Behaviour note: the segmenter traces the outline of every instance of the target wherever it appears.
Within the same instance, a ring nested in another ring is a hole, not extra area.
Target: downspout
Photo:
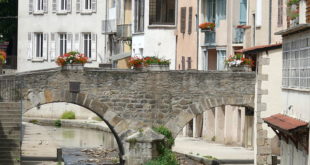
[[[107,21],[108,15],[107,17],[108,11],[107,13],[108,7],[108,0],[104,1],[106,2],[105,5],[106,8],[105,13],[105,21]],[[109,55],[107,53],[107,35],[105,35],[105,49],[104,47],[105,51],[105,56]],[[107,26],[105,23],[105,28],[106,30]],[[107,63],[109,63],[109,59],[107,59]]]
[[[200,35],[198,25],[199,25],[200,15],[199,16],[200,8],[200,0],[197,0],[196,16],[196,27],[197,39],[196,43],[197,41],[196,45],[197,49],[196,52],[197,50],[196,54],[197,52],[196,62],[196,66],[197,70],[199,70],[199,66],[198,68],[199,62],[198,64],[199,58],[199,33]]]
[[[177,34],[175,39],[176,43],[175,48],[175,65],[174,70],[178,70],[177,64],[178,58],[178,54],[177,56],[178,50],[177,51],[178,47],[178,24],[179,16],[178,18],[179,14],[179,11],[178,13],[179,7],[178,9],[179,5],[178,1],[177,0],[175,5],[176,5],[175,9],[176,7],[175,14],[176,14],[175,17],[176,33]]]
[[[272,30],[272,24],[271,26],[272,22],[272,0],[269,0],[269,44],[271,44],[271,40]]]
[[[256,44],[256,37],[255,39],[256,35],[255,32],[256,34],[256,16],[254,12],[253,17],[253,43],[252,43],[254,47]]]

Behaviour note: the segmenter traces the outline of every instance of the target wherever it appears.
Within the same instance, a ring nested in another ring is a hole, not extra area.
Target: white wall
[[[57,15],[56,13],[52,13],[52,0],[48,0],[48,13],[43,15],[37,15],[29,14],[29,5],[28,0],[19,0],[18,33],[18,72],[57,67],[54,61],[51,61],[50,54],[48,52],[48,61],[40,62],[34,62],[27,60],[28,44],[28,32],[38,32],[49,33],[49,40],[50,38],[50,33],[65,32],[69,32],[73,34],[73,40],[75,33],[87,32],[96,33],[97,35],[97,59],[91,63],[87,63],[85,67],[96,67],[102,62],[107,62],[108,57],[105,57],[105,36],[101,34],[101,21],[105,19],[105,1],[97,0],[97,12],[90,15],[85,15],[76,12],[76,0],[72,0],[72,9],[70,14],[64,15]]]

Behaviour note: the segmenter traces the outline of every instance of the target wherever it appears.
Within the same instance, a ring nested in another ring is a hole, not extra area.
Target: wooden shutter
[[[186,26],[185,28],[186,24],[186,7],[182,7],[181,10],[181,27],[180,25],[181,30],[180,28],[181,33],[185,33],[185,30]]]
[[[33,2],[34,4],[33,0],[29,0],[29,14],[32,14],[34,9],[33,6]]]
[[[32,59],[33,51],[33,33],[29,32],[28,35],[28,48],[27,59],[30,60]]]
[[[192,63],[191,57],[188,57],[188,61],[187,59],[188,65],[188,69],[189,69],[193,68],[191,66],[191,61]]]
[[[57,12],[57,0],[53,0],[52,3],[52,12],[55,13]]]
[[[48,59],[48,35],[49,34],[45,33],[43,35],[43,59],[46,60]]]
[[[283,0],[278,0],[278,26],[282,26],[283,24]]]
[[[77,51],[81,53],[83,53],[81,49],[80,48],[80,34],[78,33],[75,34],[75,38],[74,41],[75,39],[74,43],[74,47],[75,51]]]
[[[48,0],[43,0],[43,7],[44,13],[48,13]]]
[[[182,61],[181,62],[182,66],[182,70],[185,70],[185,58],[186,57],[182,56]]]
[[[73,38],[72,40],[73,36],[72,33],[68,33],[67,36],[67,52],[73,51],[72,50],[72,42]]]
[[[97,0],[91,0],[91,6],[92,12],[96,13],[94,12],[96,12],[97,4]]]
[[[49,46],[50,50],[50,55],[51,61],[54,61],[56,57],[56,34],[55,33],[51,33],[50,42],[50,48]]]
[[[96,61],[97,53],[97,35],[95,34],[91,34],[91,42],[92,40],[91,45],[91,59],[94,61]]]
[[[192,9],[193,11],[192,7],[189,7],[189,12],[188,25],[188,34],[191,34],[192,30],[192,11],[193,13]]]
[[[72,0],[67,0],[67,12],[69,12],[69,14],[72,10]]]
[[[310,23],[310,0],[307,0],[306,3],[306,23]]]
[[[76,13],[80,13],[81,9],[81,0],[76,0]]]

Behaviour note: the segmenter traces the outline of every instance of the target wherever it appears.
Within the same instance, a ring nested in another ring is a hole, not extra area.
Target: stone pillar
[[[215,110],[215,141],[220,143],[224,143],[224,137],[225,121],[225,107],[216,107]]]
[[[198,115],[194,118],[193,123],[193,137],[197,138],[202,136],[202,132],[203,120],[203,115],[201,114],[202,115]]]
[[[234,125],[236,125],[236,123],[234,123],[233,119],[233,115],[234,109],[232,106],[225,106],[225,114],[228,114],[226,115],[225,116],[225,122],[224,139],[225,139],[224,142],[225,144],[229,144],[228,145],[233,143],[233,131]]]
[[[193,135],[193,133],[192,128],[190,123],[189,123],[185,125],[183,129],[183,136],[186,137],[192,137]]]
[[[159,134],[151,129],[152,128],[147,128],[146,130],[137,132],[130,136],[125,139],[125,144],[126,156],[125,154],[126,165],[142,165],[146,163],[146,162],[155,158],[159,156],[159,154],[157,150],[157,145],[161,142],[163,142],[165,137],[163,135]]]
[[[208,140],[212,141],[211,140],[215,138],[215,110],[213,109],[209,110],[208,109],[205,113],[204,111],[203,129],[202,135],[204,139]]]

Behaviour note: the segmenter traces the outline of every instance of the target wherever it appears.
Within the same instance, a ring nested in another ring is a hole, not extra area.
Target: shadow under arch
[[[173,118],[168,121],[165,125],[172,133],[173,137],[176,138],[176,137],[183,128],[188,123],[197,115],[203,114],[204,112],[216,107],[224,106],[228,105],[235,106],[246,107],[252,109],[254,109],[254,95],[248,95],[246,96],[241,96],[243,97],[237,96],[229,96],[217,98],[210,98],[206,97],[204,98],[200,98],[199,101],[190,105],[188,110],[186,111],[182,111]]]
[[[125,152],[121,137],[120,136],[127,128],[122,126],[128,122],[119,116],[109,108],[109,106],[105,104],[98,101],[94,96],[86,94],[80,93],[72,93],[68,91],[48,91],[50,92],[43,91],[44,97],[39,97],[42,96],[42,92],[35,94],[31,94],[31,98],[25,99],[22,100],[22,104],[23,114],[29,110],[33,108],[40,107],[41,105],[55,103],[68,103],[80,106],[89,110],[94,113],[102,119],[107,125],[111,131],[116,140],[119,150],[119,155],[120,165],[124,165],[126,161],[122,158],[125,154]],[[28,95],[29,97],[29,92]]]

